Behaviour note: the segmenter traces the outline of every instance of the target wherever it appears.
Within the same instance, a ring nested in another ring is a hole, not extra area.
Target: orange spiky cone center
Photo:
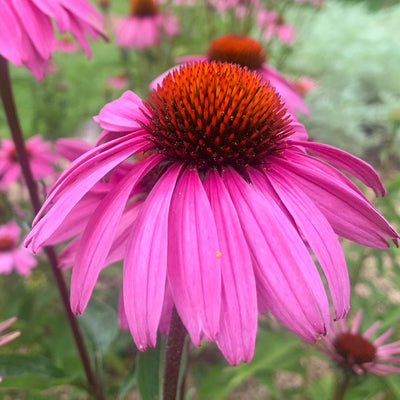
[[[237,64],[254,70],[260,68],[267,58],[266,54],[261,44],[254,39],[248,36],[236,35],[231,34],[229,35],[222,36],[212,41],[207,51],[207,55],[210,60]]]
[[[183,161],[201,168],[205,168],[228,165],[238,168],[245,165],[263,164],[267,156],[286,147],[285,138],[292,133],[290,125],[291,121],[281,100],[274,88],[263,82],[257,74],[233,64],[210,62],[184,65],[169,74],[158,88],[153,91],[145,104],[146,108],[145,112],[150,122],[142,125],[150,134],[156,149],[168,159]]]

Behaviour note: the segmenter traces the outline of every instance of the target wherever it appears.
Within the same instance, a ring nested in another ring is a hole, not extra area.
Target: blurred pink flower
[[[241,65],[255,71],[262,76],[263,81],[268,82],[273,86],[281,96],[287,109],[292,115],[296,116],[298,110],[308,115],[308,108],[304,101],[293,84],[289,81],[275,69],[265,63],[267,56],[261,44],[254,39],[248,36],[230,34],[216,38],[211,42],[207,51],[207,55],[203,56],[196,55],[181,57],[177,60],[181,63],[185,63],[201,61],[214,61],[227,62]],[[157,86],[171,70],[169,70],[154,80],[150,86],[154,90]]]
[[[294,86],[297,90],[299,94],[303,96],[318,86],[318,82],[315,80],[311,78],[306,76],[301,76],[303,77],[292,78],[291,81]]]
[[[118,89],[126,89],[129,85],[129,80],[127,75],[123,73],[122,74],[111,76],[106,80],[106,84],[109,88]]]
[[[70,36],[66,35],[63,35],[56,40],[55,48],[60,51],[62,52],[69,53],[75,53],[79,51],[79,46],[72,40]]]
[[[51,147],[51,143],[43,140],[41,135],[35,135],[27,140],[25,144],[34,179],[40,179],[54,175],[54,170],[53,163],[58,159],[57,155],[52,152]],[[1,140],[0,153],[0,190],[6,190],[12,182],[23,181],[20,164],[19,164],[14,144],[12,140],[4,138]]]
[[[151,47],[155,45],[161,40],[162,34],[171,37],[177,34],[180,30],[177,18],[171,14],[160,12],[156,0],[131,0],[130,5],[130,16],[122,18],[116,18],[114,22],[115,39],[118,46],[125,48],[135,48],[139,49]]]
[[[284,43],[289,45],[292,43],[295,36],[295,31],[294,27],[285,21],[281,15],[273,11],[259,10],[257,16],[257,21],[260,28],[263,32],[264,37],[268,40],[277,37],[281,39]]]
[[[337,235],[369,246],[387,248],[386,237],[397,243],[399,236],[352,182],[332,164],[355,176],[379,193],[384,193],[384,188],[372,167],[355,157],[331,146],[306,141],[304,127],[290,118],[275,91],[255,73],[234,64],[202,62],[184,65],[171,72],[145,102],[132,92],[126,92],[121,98],[106,105],[96,118],[104,130],[97,145],[72,163],[51,190],[24,244],[35,252],[48,242],[95,186],[111,180],[114,171],[134,155],[142,155],[130,171],[114,184],[99,202],[94,202],[76,247],[71,284],[71,305],[74,312],[82,313],[85,309],[101,269],[106,265],[114,245],[123,242],[117,238],[121,224],[125,224],[123,288],[123,309],[134,340],[140,351],[155,345],[158,327],[166,325],[174,304],[194,344],[199,345],[202,339],[214,340],[231,365],[253,357],[257,327],[257,312],[269,311],[290,329],[306,340],[313,341],[326,333],[331,318],[328,298],[320,275],[309,252],[312,248],[328,283],[336,318],[344,318],[349,307],[349,283],[346,265]],[[137,216],[126,222],[123,215],[136,206]],[[142,192],[140,205],[134,202]],[[307,150],[320,158],[308,155]]]
[[[20,234],[20,229],[14,221],[12,221],[5,225],[0,225],[0,274],[10,274],[14,267],[20,275],[25,276],[30,275],[31,269],[35,267],[37,263],[35,257],[33,257],[31,253],[21,246],[18,245],[18,241]]]
[[[400,373],[400,341],[384,344],[394,332],[392,328],[388,330],[375,339],[370,338],[374,335],[380,324],[378,320],[362,334],[359,329],[362,319],[362,311],[358,311],[352,323],[349,328],[344,320],[332,324],[332,328],[329,334],[321,339],[322,343],[317,345],[318,349],[333,358],[343,368],[352,370],[357,374],[362,374],[368,372],[378,375],[386,375],[390,373]]]
[[[68,31],[74,35],[89,57],[92,55],[85,34],[95,40],[100,36],[105,37],[101,27],[103,20],[101,14],[96,11],[87,0],[7,0],[2,1],[0,17],[0,54],[17,66],[25,65],[39,81],[45,76],[47,64],[55,50],[56,42],[52,18],[59,31],[63,33]]]

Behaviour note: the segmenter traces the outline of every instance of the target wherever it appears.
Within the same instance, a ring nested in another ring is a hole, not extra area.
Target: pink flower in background
[[[291,79],[292,84],[294,85],[297,90],[299,94],[303,96],[318,86],[318,82],[315,80],[309,77],[305,76],[301,77]]]
[[[281,15],[273,11],[259,10],[257,16],[257,21],[260,28],[263,32],[264,37],[269,40],[275,37],[279,38],[288,45],[292,43],[295,36],[295,31],[294,27],[285,21]]]
[[[21,231],[17,224],[13,221],[12,221],[5,225],[0,225],[0,274],[10,274],[14,268],[20,275],[25,276],[30,275],[31,269],[35,267],[37,263],[35,257],[33,257],[31,253],[24,248],[18,245],[18,241]]]
[[[35,179],[40,179],[54,175],[54,169],[53,164],[58,159],[57,155],[52,152],[51,147],[51,143],[43,140],[41,135],[35,135],[27,140],[25,144],[29,159],[33,175]],[[23,181],[20,164],[19,164],[14,144],[12,140],[3,138],[1,141],[0,152],[0,190],[6,190],[12,182]]]
[[[160,12],[156,0],[131,0],[130,5],[130,16],[123,18],[117,18],[114,23],[115,39],[118,46],[125,48],[135,48],[139,49],[151,47],[159,43],[163,34],[169,37],[175,36],[180,31],[178,19],[171,14]]]
[[[20,336],[20,331],[14,331],[6,334],[2,334],[0,337],[0,346],[2,346],[10,342],[19,336]],[[16,319],[17,318],[13,317],[0,323],[0,333],[1,333],[11,326],[16,320]],[[2,377],[0,375],[0,382],[2,381]]]
[[[63,35],[56,40],[56,43],[55,48],[60,51],[62,52],[69,53],[75,53],[79,51],[79,46],[73,41],[71,37],[67,35]]]
[[[214,61],[227,62],[241,65],[255,71],[262,76],[264,82],[270,82],[281,96],[289,112],[295,116],[298,110],[306,114],[310,113],[307,106],[292,83],[285,78],[275,69],[265,63],[267,57],[261,44],[257,41],[249,36],[245,36],[229,34],[219,37],[212,41],[205,56],[201,56],[195,55],[182,57],[177,60],[182,63],[201,61]],[[155,89],[158,85],[170,71],[167,71],[151,83],[151,89]]]
[[[127,89],[129,85],[129,80],[128,76],[124,73],[121,74],[112,76],[110,76],[106,81],[106,83],[107,87],[115,89]]]
[[[105,37],[102,29],[103,21],[101,14],[96,11],[87,0],[54,0],[50,1],[36,0],[3,0],[1,5],[0,22],[0,55],[18,66],[25,65],[39,81],[45,76],[47,64],[56,48],[56,41],[53,24],[53,19],[59,31],[72,33],[90,58],[91,52],[85,34],[95,40],[100,36]]]
[[[386,375],[392,373],[400,373],[400,341],[384,344],[394,332],[392,328],[388,330],[375,339],[371,338],[379,327],[380,323],[376,322],[363,333],[359,331],[363,314],[359,310],[349,328],[344,320],[334,323],[330,332],[327,336],[322,338],[322,344],[316,346],[319,350],[330,356],[343,368],[352,370],[357,374],[362,374],[368,372],[378,375]]]
[[[71,283],[71,305],[74,312],[84,312],[101,269],[105,266],[122,224],[126,223],[127,239],[124,247],[123,304],[126,319],[135,342],[141,351],[156,344],[157,331],[168,319],[174,305],[194,344],[199,345],[202,339],[214,340],[231,365],[250,360],[254,352],[258,312],[269,311],[291,330],[306,340],[313,341],[327,332],[331,317],[328,297],[321,277],[310,253],[314,253],[328,284],[336,318],[344,318],[349,307],[349,283],[346,265],[337,235],[370,246],[386,248],[390,239],[397,243],[399,236],[352,182],[332,164],[353,175],[379,193],[384,193],[384,188],[372,167],[355,157],[331,146],[306,141],[304,127],[291,119],[274,88],[263,82],[258,74],[233,64],[201,62],[184,65],[171,72],[145,103],[131,91],[106,105],[96,118],[104,130],[98,144],[71,164],[52,188],[24,243],[34,252],[51,240],[94,187],[112,178],[114,170],[135,155],[141,155],[140,159],[109,191],[98,203],[94,203],[76,248]],[[123,220],[139,193],[143,193],[134,222]]]

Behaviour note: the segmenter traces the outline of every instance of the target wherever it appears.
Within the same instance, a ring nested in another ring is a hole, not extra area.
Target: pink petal
[[[187,168],[180,178],[173,194],[169,219],[168,268],[167,272],[174,301],[177,311],[189,333],[194,344],[199,345],[203,333],[209,340],[214,340],[219,330],[219,325],[221,301],[221,267],[220,250],[214,218],[209,201],[199,177],[197,170]]]
[[[130,240],[128,242],[124,266],[124,272],[123,285],[125,310],[131,333],[139,350],[144,351],[148,345],[152,347],[156,345],[157,332],[162,311],[166,281],[168,238],[168,217],[172,195],[182,165],[174,164],[163,174],[150,192],[143,205],[135,222]]]
[[[111,190],[95,210],[85,229],[79,242],[78,248],[71,279],[71,308],[74,313],[83,313],[88,302],[101,269],[111,248],[118,224],[131,192],[134,187],[143,177],[147,173],[163,158],[159,154],[154,154],[138,165],[137,169],[129,175],[124,178],[117,187]]]
[[[324,216],[310,199],[303,191],[275,169],[274,171],[269,171],[266,174],[280,198],[294,219],[302,234],[314,252],[320,264],[327,281],[336,313],[336,319],[344,318],[350,307],[350,286],[347,268],[344,256],[338,239],[330,225]],[[251,180],[260,180],[260,176],[256,173],[250,174]],[[264,184],[266,189],[269,187]]]
[[[128,157],[137,151],[145,149],[149,145],[142,141],[133,139],[116,146],[110,150],[92,158],[87,162],[76,168],[74,162],[62,175],[53,189],[49,194],[44,204],[33,222],[33,228],[23,244],[35,252],[52,235],[79,200],[107,173]],[[43,214],[46,209],[51,206],[47,213],[42,219],[38,220]],[[85,155],[77,159],[84,161]],[[56,201],[52,206],[56,194],[57,196]]]
[[[4,57],[9,60],[13,63],[18,66],[22,64],[21,53],[21,46],[22,34],[21,30],[19,26],[19,22],[16,17],[10,5],[6,2],[2,2],[1,8],[0,19],[0,54]]]
[[[324,159],[359,179],[362,182],[369,187],[373,189],[376,195],[380,194],[385,195],[386,191],[377,173],[370,164],[342,150],[328,145],[314,142],[304,141],[292,141],[293,144],[301,146],[307,149],[316,155]]]
[[[238,214],[242,228],[252,255],[260,299],[268,310],[286,326],[300,336],[309,341],[315,341],[320,334],[324,335],[329,322],[329,306],[324,287],[318,272],[303,242],[296,231],[280,209],[273,200],[263,197],[258,193],[234,171],[229,169],[222,175]]]
[[[328,168],[320,169],[321,162],[303,154],[286,151],[285,155],[286,159],[275,157],[270,161],[274,169],[276,165],[284,168],[283,174],[290,177],[291,181],[300,187],[315,203],[325,216],[337,234],[364,245],[382,248],[386,248],[390,246],[384,239],[389,238],[397,242],[399,235],[364,196],[358,191],[353,190],[351,186],[345,182],[346,178],[343,174],[343,179],[336,178],[338,171],[331,167],[336,172],[329,174]]]
[[[94,117],[94,120],[99,123],[104,130],[120,132],[121,131],[132,131],[141,127],[138,121],[146,122],[147,120],[140,108],[145,108],[140,97],[131,91],[126,91],[120,98],[107,104],[103,107],[98,115]]]
[[[220,243],[221,251],[222,296],[220,330],[215,341],[230,364],[235,365],[242,361],[249,362],[253,356],[257,329],[257,304],[255,279],[249,250],[234,206],[218,172],[212,171],[206,175],[204,183],[215,219],[218,237]]]

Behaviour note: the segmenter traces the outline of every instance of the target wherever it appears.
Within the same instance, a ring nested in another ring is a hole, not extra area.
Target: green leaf
[[[89,304],[83,315],[79,317],[79,321],[94,347],[97,350],[104,354],[108,348],[110,344],[116,337],[118,333],[118,319],[116,313],[113,308],[106,304],[93,300]]]
[[[159,399],[160,376],[159,377],[160,365],[160,346],[153,349],[149,349],[143,353],[139,353],[137,359],[136,375],[138,386],[142,399],[143,400],[155,400]]]
[[[17,388],[44,389],[58,385],[72,382],[73,378],[65,375],[64,372],[57,367],[48,359],[44,357],[20,354],[0,354],[0,374],[3,378],[1,385],[1,389],[6,388]]]
[[[119,391],[117,399],[119,400],[123,400],[130,390],[135,386],[137,382],[136,379],[136,375],[135,373],[136,371],[134,366],[133,368],[131,368],[120,390]]]

